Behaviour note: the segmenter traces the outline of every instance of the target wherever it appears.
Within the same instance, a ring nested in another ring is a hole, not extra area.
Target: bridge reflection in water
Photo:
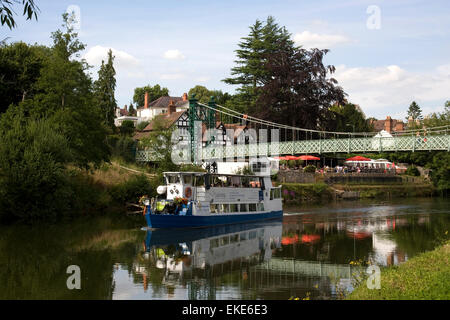
[[[349,264],[353,261],[360,260],[365,262],[370,261],[379,266],[388,266],[400,263],[417,253],[433,247],[431,234],[444,233],[449,224],[449,218],[445,215],[434,215],[426,211],[415,211],[414,206],[372,206],[364,208],[327,209],[309,214],[284,215],[283,222],[279,220],[248,224],[201,229],[166,230],[146,231],[144,248],[135,259],[132,272],[135,283],[140,283],[146,295],[150,294],[154,298],[168,298],[197,300],[204,299],[285,299],[309,296],[313,299],[336,299],[342,290],[349,291],[353,289],[355,275],[365,271],[364,267]]]

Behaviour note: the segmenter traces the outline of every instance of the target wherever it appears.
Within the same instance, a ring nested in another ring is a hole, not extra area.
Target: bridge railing
[[[202,148],[200,156],[202,160],[216,160],[249,157],[297,154],[317,154],[330,153],[379,152],[416,151],[450,151],[450,135],[441,134],[443,135],[432,135],[424,137],[410,136],[381,137],[361,138],[335,139],[310,140],[290,141],[274,143],[246,144],[230,145],[226,146],[212,145]],[[156,161],[158,157],[149,151],[142,150],[138,150],[136,154],[136,160],[143,162]]]

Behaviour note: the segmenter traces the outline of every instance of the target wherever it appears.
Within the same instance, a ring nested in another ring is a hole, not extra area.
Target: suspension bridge
[[[191,162],[196,163],[231,159],[267,156],[313,154],[387,152],[410,151],[450,151],[450,126],[395,132],[387,136],[382,135],[376,132],[333,132],[307,129],[294,127],[257,118],[216,104],[213,97],[208,104],[199,103],[194,94],[190,100],[188,113],[189,117],[188,134],[179,140],[184,140],[184,149],[190,153]],[[204,138],[204,129],[218,132],[218,123],[238,125],[245,128],[241,133],[241,139],[236,141],[223,130],[223,138],[228,135],[229,139],[218,139],[218,134],[211,134]],[[157,156],[146,150],[136,150],[136,161],[145,162],[154,160]]]

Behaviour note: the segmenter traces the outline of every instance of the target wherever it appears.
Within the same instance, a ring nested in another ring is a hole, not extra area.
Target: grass
[[[382,270],[381,277],[381,289],[377,290],[369,290],[364,282],[346,298],[349,300],[450,300],[450,241],[449,241],[432,251],[426,252],[412,258],[403,264]]]

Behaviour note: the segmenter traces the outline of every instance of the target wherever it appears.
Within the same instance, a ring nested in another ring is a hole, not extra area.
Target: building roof
[[[183,106],[189,102],[187,100],[183,100],[183,97],[177,97],[163,96],[154,101],[150,103],[149,104],[148,108],[163,109],[167,109],[170,104],[172,100],[178,108],[179,107]],[[142,110],[146,108],[143,106],[139,108],[138,109],[138,110]]]
[[[153,131],[156,123],[155,120],[161,120],[161,124],[162,122],[164,129],[168,129],[173,126],[186,111],[178,111],[180,112],[176,112],[169,114],[169,113],[161,115],[156,116],[142,132],[137,132],[133,138],[136,140],[140,140],[141,139],[149,136],[151,131]]]

